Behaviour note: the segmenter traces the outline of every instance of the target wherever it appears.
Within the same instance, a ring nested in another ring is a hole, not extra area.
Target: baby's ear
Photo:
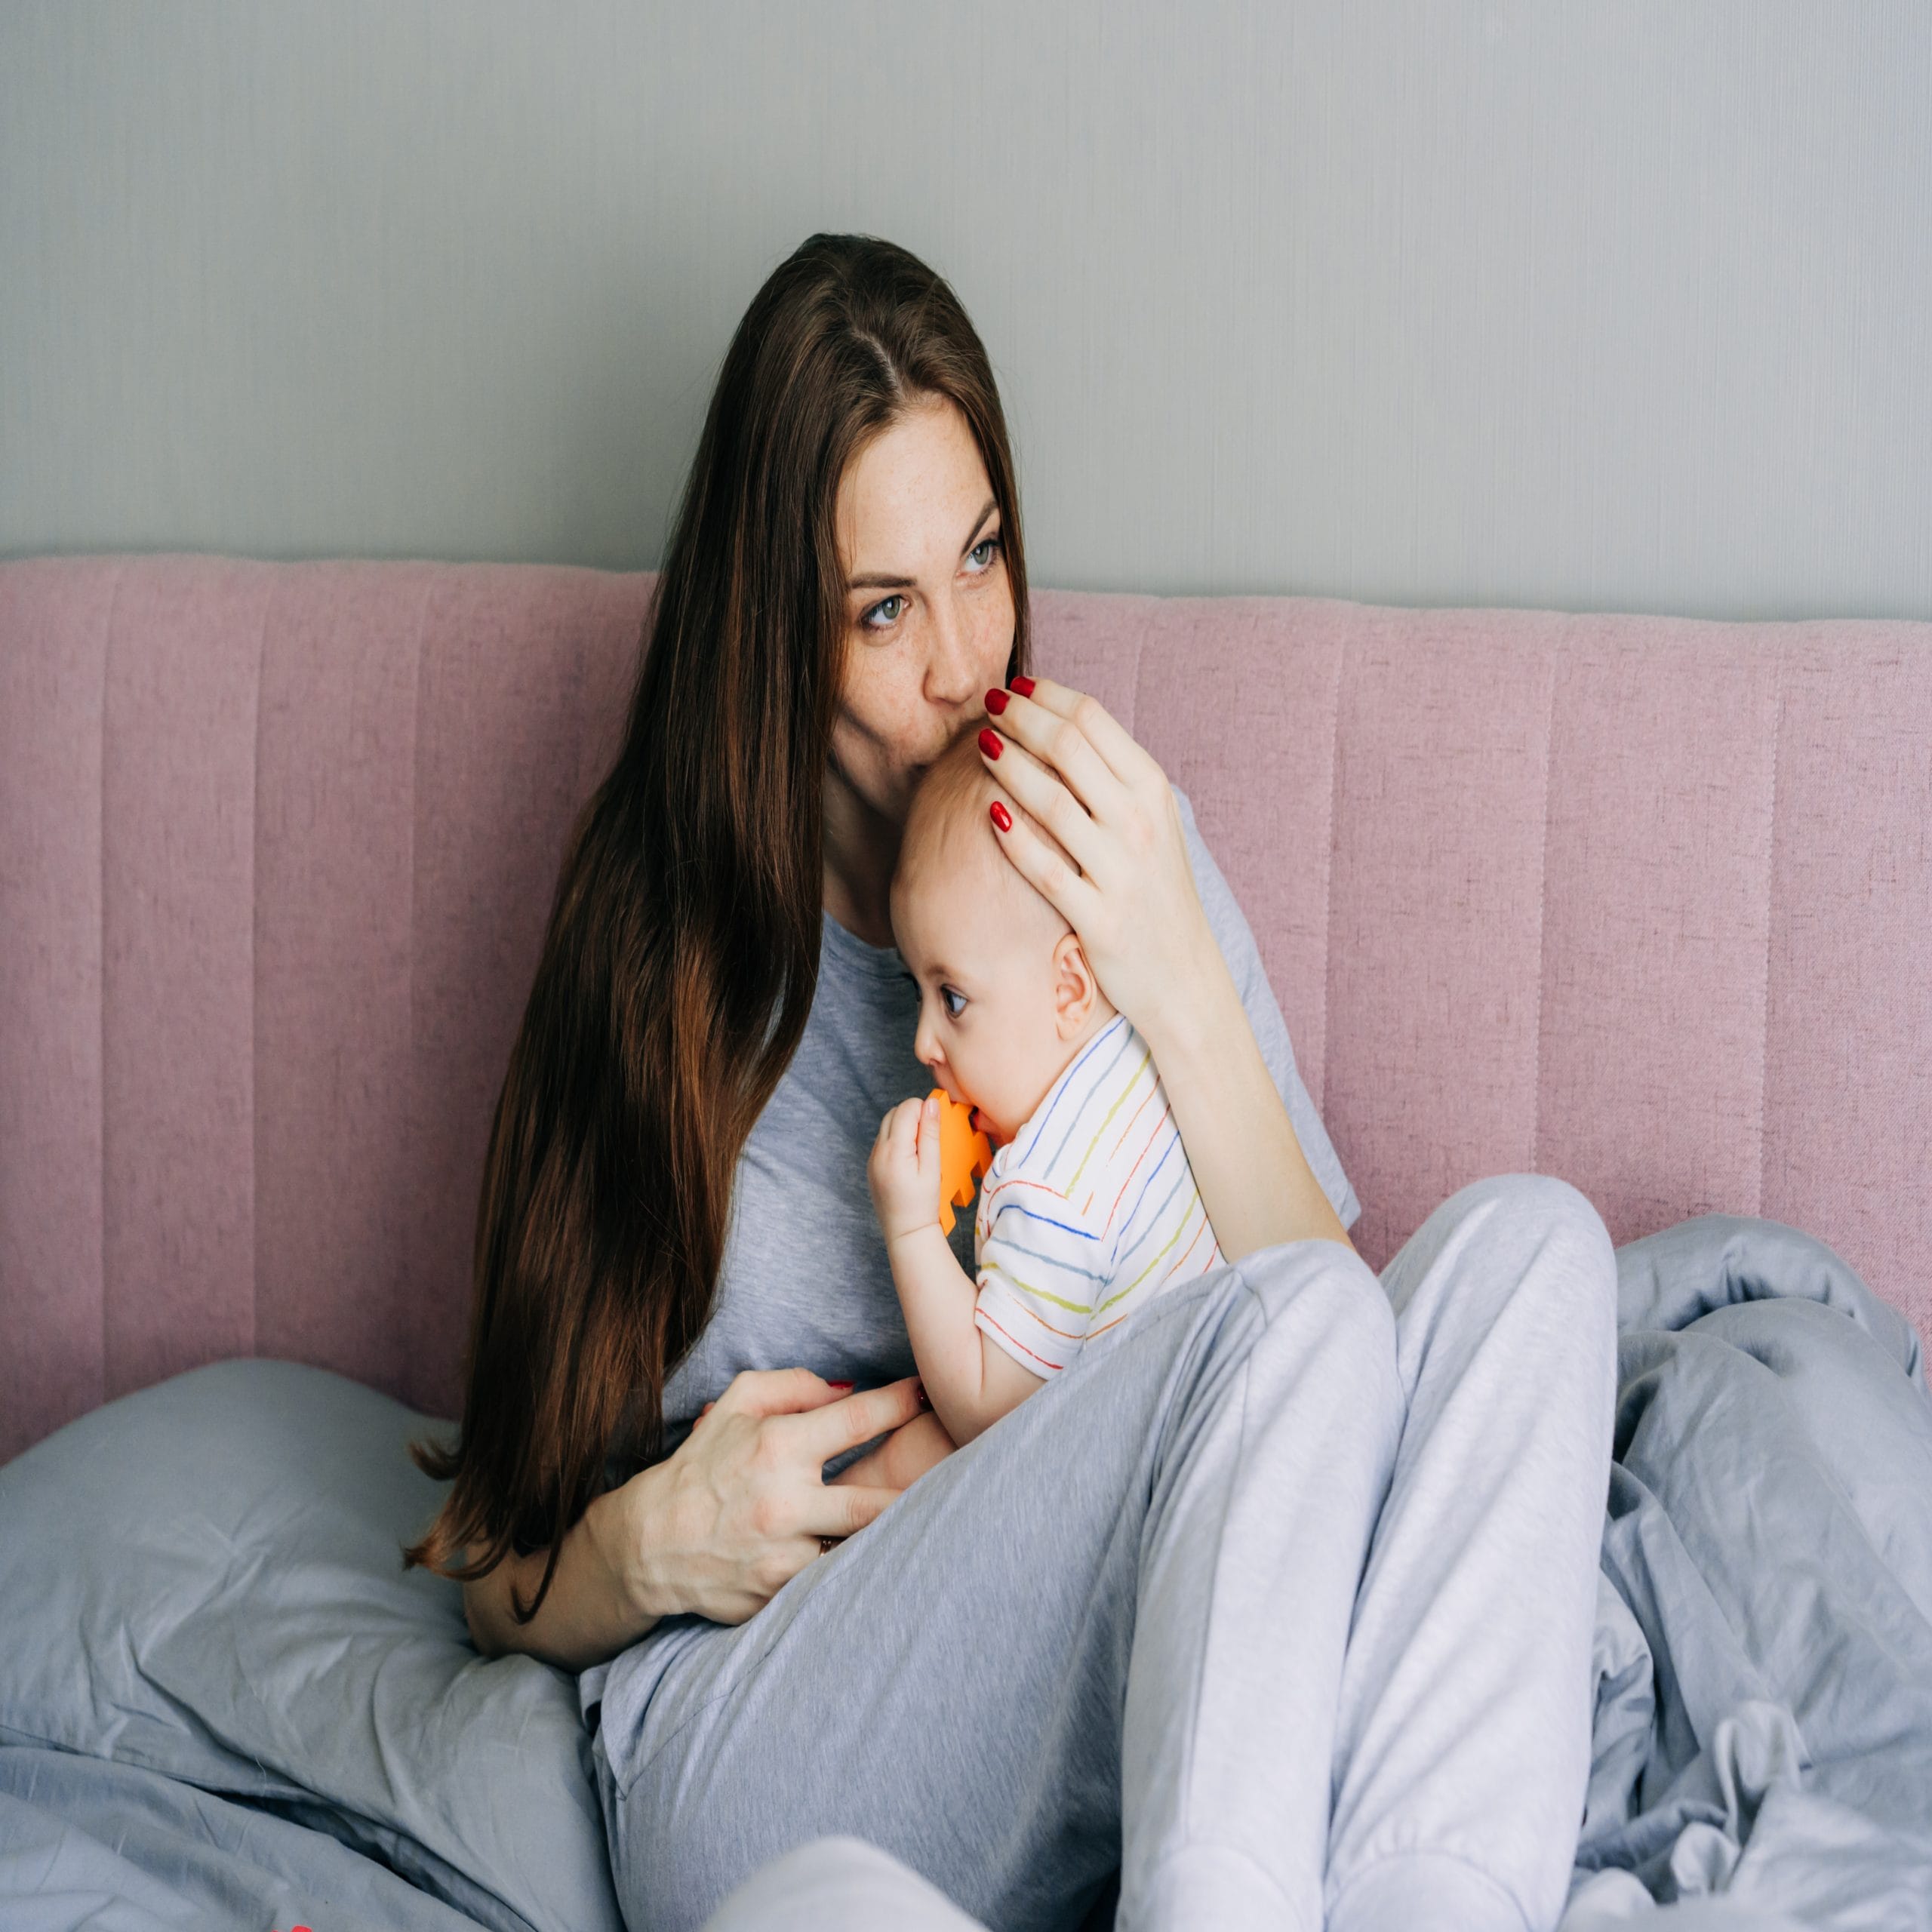
[[[1101,997],[1097,982],[1076,934],[1069,928],[1056,943],[1053,955],[1054,986],[1057,1033],[1062,1040],[1072,1039],[1085,1027]]]

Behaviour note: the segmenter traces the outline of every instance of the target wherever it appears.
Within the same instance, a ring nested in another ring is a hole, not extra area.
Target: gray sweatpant
[[[737,1627],[669,1620],[611,1666],[593,1747],[620,1899],[632,1932],[697,1927],[759,1866],[810,1840],[843,1834],[882,1848],[990,1926],[1074,1927],[1118,1865],[1120,1927],[1552,1927],[1564,1905],[1589,1768],[1591,1647],[1614,1386],[1615,1264],[1607,1231],[1585,1197],[1558,1180],[1515,1175],[1474,1183],[1441,1204],[1382,1274],[1333,1242],[1293,1242],[1168,1292]],[[787,1921],[778,1916],[729,1909],[732,1932]]]

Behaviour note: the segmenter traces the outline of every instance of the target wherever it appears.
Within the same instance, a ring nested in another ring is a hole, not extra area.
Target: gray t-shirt
[[[915,1373],[914,1359],[869,1196],[866,1163],[881,1118],[892,1106],[934,1084],[912,1052],[919,995],[897,952],[863,943],[826,915],[815,1000],[796,1054],[749,1137],[736,1173],[730,1228],[714,1312],[697,1347],[669,1378],[666,1391],[666,1453],[681,1441],[701,1409],[741,1370],[802,1367],[866,1388]],[[1359,1204],[1296,1067],[1290,1038],[1247,922],[1199,835],[1189,801],[1177,791],[1192,868],[1207,915],[1311,1168],[1346,1228],[1359,1217]],[[973,1272],[973,1217],[958,1216],[951,1241],[964,1268]]]

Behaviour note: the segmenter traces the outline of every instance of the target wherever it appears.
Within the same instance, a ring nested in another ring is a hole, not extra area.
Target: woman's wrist
[[[513,1604],[534,1598],[549,1559],[545,1550],[508,1556],[485,1577],[464,1586],[464,1609],[475,1642],[485,1656],[526,1653],[573,1672],[610,1658],[644,1635],[663,1612],[642,1611],[634,1600],[620,1553],[633,1539],[620,1491],[596,1497],[564,1537],[550,1584],[534,1618],[519,1622]]]
[[[1146,1035],[1223,1257],[1230,1262],[1281,1241],[1315,1237],[1352,1245],[1313,1174],[1257,1043],[1234,979],[1216,948],[1214,968],[1193,974],[1188,999],[1168,1001],[1153,1032]]]
[[[1157,1001],[1146,1017],[1128,1016],[1149,1046],[1164,1081],[1172,1072],[1223,1063],[1232,1046],[1239,1046],[1251,1030],[1245,1009],[1221,951],[1204,924],[1203,941],[1191,964],[1177,974],[1172,995]]]
[[[660,1463],[640,1472],[618,1488],[601,1493],[586,1506],[583,1519],[588,1541],[596,1554],[601,1587],[612,1620],[635,1640],[663,1617],[678,1614],[685,1606],[678,1599],[675,1579],[648,1558],[651,1552],[663,1549],[672,1540],[652,1531],[650,1521],[669,1505],[664,1475],[667,1465]]]

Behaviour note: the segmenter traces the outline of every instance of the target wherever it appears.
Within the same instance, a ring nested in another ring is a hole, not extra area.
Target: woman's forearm
[[[1190,986],[1192,998],[1142,1030],[1149,1041],[1195,1179],[1223,1257],[1231,1263],[1265,1247],[1302,1238],[1325,1238],[1352,1247],[1352,1243],[1312,1171],[1260,1052],[1235,986],[1217,949]]]
[[[565,1537],[552,1584],[535,1618],[520,1624],[512,1614],[511,1589],[527,1604],[541,1579],[548,1552],[507,1558],[486,1577],[464,1586],[465,1610],[473,1640],[481,1654],[492,1657],[512,1652],[525,1653],[574,1672],[612,1657],[644,1635],[658,1619],[636,1608],[616,1570],[606,1558],[607,1531],[615,1528],[623,1507],[617,1491],[597,1497]]]

